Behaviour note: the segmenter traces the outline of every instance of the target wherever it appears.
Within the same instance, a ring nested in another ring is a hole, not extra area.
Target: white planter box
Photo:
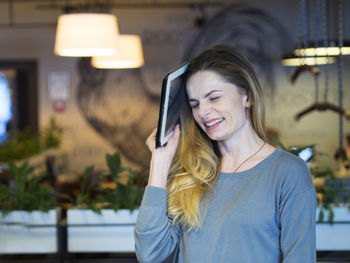
[[[132,213],[128,210],[118,210],[116,213],[114,210],[106,209],[102,210],[102,214],[100,215],[91,210],[75,209],[67,210],[67,220],[68,252],[72,253],[95,252],[105,253],[106,252],[135,252],[135,245],[133,231],[137,218],[138,210],[134,210]]]
[[[334,223],[333,225],[326,223],[318,223],[316,226],[316,247],[318,251],[333,250],[345,250],[350,251],[350,211],[345,207],[337,207],[333,208],[334,214]],[[328,214],[329,213],[325,213],[324,222],[327,222]],[[317,208],[317,217],[319,212],[319,208]]]
[[[116,212],[112,210],[102,210],[102,215],[97,214],[90,210],[67,210],[68,238],[68,252],[74,253],[93,252],[135,252],[133,230],[137,218],[138,210],[131,213],[127,210],[120,210]],[[333,250],[350,250],[350,211],[345,207],[338,207],[333,209],[335,214],[333,226],[327,223],[318,223],[316,226],[316,247],[318,251]],[[325,213],[325,220],[327,220],[327,213]],[[319,212],[319,208],[317,208],[317,217]]]
[[[39,211],[28,212],[26,211],[13,211],[6,215],[6,217],[2,217],[2,213],[0,210],[0,254],[32,254],[53,253],[57,253],[57,230],[56,226],[57,222],[57,210],[51,210],[47,213]]]

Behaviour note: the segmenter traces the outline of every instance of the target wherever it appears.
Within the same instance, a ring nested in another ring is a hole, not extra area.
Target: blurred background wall
[[[266,125],[279,131],[281,141],[287,146],[316,144],[316,150],[327,154],[317,156],[316,162],[325,163],[334,168],[338,165],[333,156],[339,145],[338,126],[338,116],[333,112],[314,112],[297,121],[293,118],[295,114],[314,102],[315,85],[313,76],[309,73],[302,73],[293,85],[290,78],[295,69],[281,66],[280,57],[297,43],[301,32],[301,22],[299,1],[251,0],[243,2],[227,1],[220,4],[203,8],[188,8],[114,8],[110,11],[118,16],[120,34],[139,34],[142,39],[145,65],[138,69],[97,70],[91,67],[88,59],[61,57],[54,55],[55,26],[60,10],[38,8],[39,1],[19,1],[15,4],[14,23],[9,25],[10,15],[7,1],[0,2],[0,61],[37,61],[38,95],[38,118],[39,128],[46,126],[52,116],[64,130],[63,143],[58,152],[65,157],[65,164],[71,170],[80,171],[88,165],[93,164],[98,168],[105,168],[104,154],[118,151],[122,154],[125,164],[143,170],[147,170],[150,157],[145,145],[145,140],[157,123],[160,92],[162,79],[166,73],[178,66],[203,50],[215,44],[224,43],[235,45],[242,49],[255,65],[265,91],[266,115]],[[69,76],[69,94],[63,111],[56,111],[48,93],[48,75],[63,72]],[[338,85],[337,64],[329,65],[329,102],[337,104],[338,98]],[[344,57],[344,108],[350,109],[350,75],[349,58]],[[350,4],[345,0],[345,38],[350,38]],[[324,74],[321,66],[320,85],[320,95],[322,99],[324,89]],[[350,121],[344,119],[344,133],[350,133]],[[252,10],[245,13],[241,10]]]

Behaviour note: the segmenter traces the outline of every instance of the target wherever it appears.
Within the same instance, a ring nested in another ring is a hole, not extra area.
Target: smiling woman
[[[261,87],[255,73],[248,60],[235,48],[228,46],[215,46],[191,60],[185,73],[186,100],[182,103],[181,114],[181,133],[179,125],[165,147],[155,148],[155,131],[150,135],[146,143],[152,154],[149,182],[144,195],[135,229],[136,254],[140,262],[162,262],[169,258],[174,262],[229,262],[252,263],[260,262],[281,263],[303,262],[314,263],[316,258],[315,231],[315,219],[316,197],[311,175],[305,162],[292,154],[276,148],[266,142],[264,122],[264,107]]]

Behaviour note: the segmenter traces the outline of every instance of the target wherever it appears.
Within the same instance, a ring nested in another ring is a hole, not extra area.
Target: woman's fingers
[[[170,160],[170,162],[173,158],[177,149],[180,135],[180,125],[177,125],[175,128],[174,133],[168,141],[166,145],[155,150],[161,152],[161,154],[166,160]]]
[[[153,152],[155,149],[155,139],[157,131],[157,128],[155,128],[147,139],[146,142],[146,144],[150,151]]]
[[[179,140],[180,134],[180,124],[177,124],[175,128],[174,134],[173,135],[169,140],[167,146],[168,147],[174,148],[173,149],[175,153]]]
[[[162,148],[161,151],[168,151],[172,153],[173,154],[175,153],[178,143],[180,135],[180,124],[176,125],[173,136],[171,137],[167,143],[167,144],[159,148]],[[155,143],[156,137],[157,129],[158,128],[154,129],[146,141],[146,144],[150,151],[152,152],[156,149],[155,147]]]

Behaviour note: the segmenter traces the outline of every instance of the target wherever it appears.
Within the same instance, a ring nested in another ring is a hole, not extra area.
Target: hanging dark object
[[[339,106],[327,102],[328,92],[328,68],[326,64],[325,69],[325,89],[324,102],[320,103],[318,101],[318,84],[317,79],[319,71],[318,68],[313,67],[306,65],[299,66],[295,71],[291,77],[292,84],[300,74],[301,72],[308,71],[312,73],[315,79],[315,92],[316,94],[315,103],[305,108],[295,115],[295,120],[298,120],[305,115],[310,113],[314,111],[324,111],[329,110],[335,112],[339,114],[340,122],[339,127],[340,131],[340,135],[342,138],[342,117],[344,116],[350,120],[350,111],[343,108],[342,101],[342,53],[340,52],[338,64],[339,65],[338,70],[339,83],[338,87],[339,91]],[[342,50],[343,36],[343,0],[339,0],[339,23],[338,27],[339,33],[339,50]],[[322,8],[322,21],[324,37],[324,41],[326,48],[328,45],[328,36],[326,26],[326,14],[325,10],[326,6],[323,3]],[[301,0],[303,8],[306,8],[305,0]],[[307,17],[305,17],[305,24],[307,20]],[[304,42],[306,42],[306,37],[304,37]],[[342,148],[342,145],[339,146]],[[306,12],[304,9],[304,13]],[[342,139],[339,140],[342,141]]]
[[[347,159],[346,150],[345,152],[344,148],[338,148],[335,153],[334,158],[337,160],[346,161]]]
[[[315,77],[319,74],[320,70],[316,67],[315,67],[308,65],[300,65],[302,66],[298,66],[294,71],[290,79],[291,83],[294,84],[299,75],[303,72],[309,72]]]
[[[341,50],[342,50],[344,43],[344,0],[338,0],[338,36],[340,55],[339,53],[338,72],[338,101],[339,107],[342,107],[343,103],[343,77],[342,79],[343,73],[343,55]],[[348,159],[347,158],[345,150],[343,144],[343,116],[339,114],[339,147],[335,154],[334,159],[344,161]]]
[[[337,113],[341,116],[345,116],[349,121],[350,119],[350,111],[339,107],[339,106],[326,102],[322,102],[324,103],[315,103],[307,107],[295,115],[295,120],[298,120],[305,115],[314,111],[324,111],[329,110]]]

